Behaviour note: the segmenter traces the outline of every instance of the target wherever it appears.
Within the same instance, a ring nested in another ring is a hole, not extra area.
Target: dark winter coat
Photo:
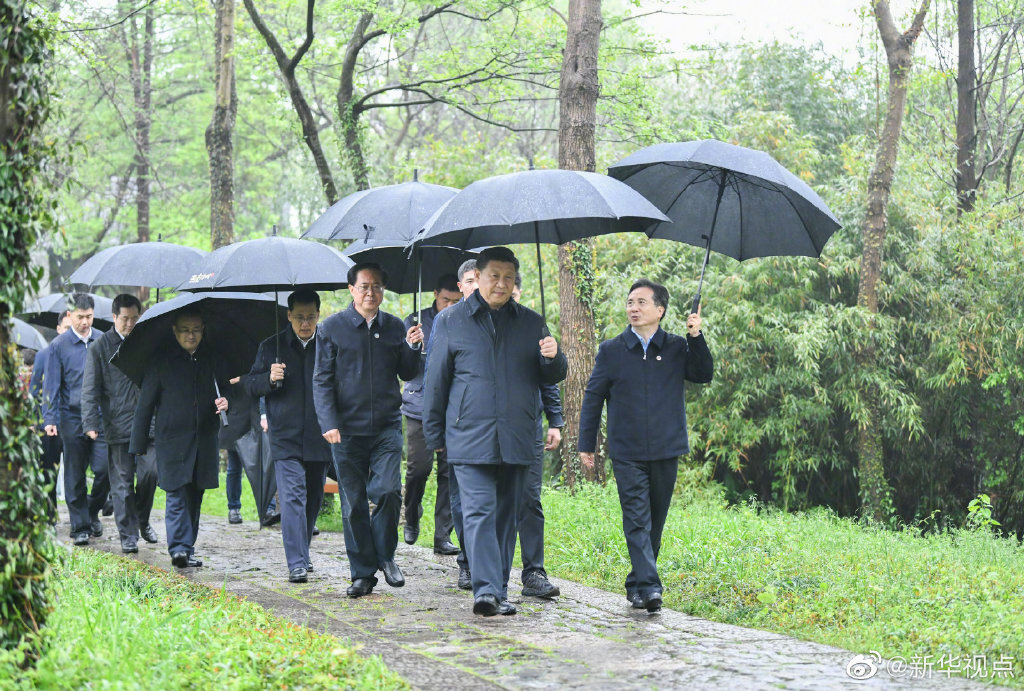
[[[139,395],[139,389],[121,370],[110,363],[110,359],[117,350],[123,339],[115,329],[110,329],[88,348],[81,392],[82,425],[84,431],[94,430],[103,433],[107,443],[117,444],[126,443],[130,440],[134,415]]]
[[[45,365],[45,377],[43,381],[43,390],[46,401],[44,408],[44,425],[57,425],[60,434],[82,435],[81,391],[86,359],[87,346],[71,328],[56,337],[49,347],[49,353]],[[90,348],[103,333],[93,328],[88,339]]]

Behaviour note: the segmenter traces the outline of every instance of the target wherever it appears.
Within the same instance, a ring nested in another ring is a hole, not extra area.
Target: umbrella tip
[[[274,224],[272,226],[272,236],[276,237],[277,235],[277,226],[278,225]]]
[[[528,157],[528,162],[529,170],[534,170],[534,162],[532,157]]]
[[[414,168],[413,173],[413,182],[417,182],[418,180],[418,169]]]

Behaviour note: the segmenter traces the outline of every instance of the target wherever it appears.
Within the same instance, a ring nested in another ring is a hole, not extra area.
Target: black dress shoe
[[[380,569],[383,573],[387,584],[392,587],[402,587],[405,583],[404,575],[395,561],[391,560],[380,564]]]
[[[545,598],[553,598],[561,594],[559,588],[551,583],[543,572],[539,571],[532,571],[523,580],[523,584],[522,595],[527,596]]]
[[[662,607],[662,594],[659,592],[652,592],[643,598],[643,607],[649,613],[659,612]]]
[[[499,613],[502,615],[515,615],[517,612],[517,608],[509,600],[505,599],[499,602]]]
[[[81,532],[73,536],[73,542],[75,546],[87,546],[89,543],[90,536],[88,532]]]
[[[473,609],[473,613],[484,616],[492,616],[498,614],[500,607],[498,600],[495,596],[488,594],[484,594],[475,598]]]
[[[627,595],[627,599],[633,609],[644,609],[644,599],[639,592],[628,592]]]
[[[442,541],[435,540],[434,543],[433,550],[435,554],[444,555],[457,555],[461,550],[453,544],[450,540],[440,540]]]
[[[187,568],[189,565],[189,556],[187,552],[182,551],[176,552],[171,555],[171,559],[172,565],[178,568]]]
[[[365,578],[359,578],[353,581],[352,585],[348,587],[346,593],[349,598],[356,598],[368,595],[372,593],[374,587],[378,582],[376,577],[367,577]]]
[[[191,555],[188,556],[187,565],[189,567],[203,567],[203,561]]]
[[[471,590],[472,588],[472,579],[470,570],[467,568],[460,568],[458,580],[458,589]]]
[[[114,513],[114,509],[113,504],[111,499],[108,494],[108,497],[102,509],[102,516],[110,516]]]
[[[138,553],[137,540],[134,536],[130,537],[125,537],[120,540],[123,553]]]
[[[148,524],[140,528],[140,534],[143,540],[144,540],[148,543],[154,544],[158,541],[158,537],[155,531],[151,525]]]
[[[92,520],[90,526],[90,532],[91,536],[96,537],[101,537],[103,534],[103,527],[101,522],[98,517]]]
[[[262,526],[267,527],[280,523],[281,519],[281,515],[279,511],[275,511],[275,512],[266,516],[261,522]]]
[[[289,582],[294,583],[304,583],[308,581],[308,576],[307,569],[302,567],[297,567],[297,568],[290,570],[289,578]]]
[[[239,509],[229,509],[228,519],[230,524],[241,524],[243,520]]]
[[[423,511],[422,504],[416,508],[414,516],[409,515],[408,506],[406,512],[406,521],[403,533],[404,541],[411,545],[416,543],[420,532],[420,521]]]

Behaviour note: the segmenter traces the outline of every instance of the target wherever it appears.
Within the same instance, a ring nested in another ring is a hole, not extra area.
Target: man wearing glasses
[[[401,503],[401,476],[402,439],[400,409],[402,401],[398,379],[409,381],[419,373],[419,351],[415,348],[424,338],[419,326],[406,329],[401,319],[380,310],[388,275],[375,263],[358,263],[349,270],[347,281],[353,301],[349,308],[326,319],[317,331],[315,368],[313,376],[313,397],[323,438],[329,443],[339,481],[346,547],[352,581],[346,595],[355,598],[370,594],[377,583],[376,572],[381,570],[389,586],[403,587],[405,578],[395,561]],[[371,515],[367,501],[376,507]]]

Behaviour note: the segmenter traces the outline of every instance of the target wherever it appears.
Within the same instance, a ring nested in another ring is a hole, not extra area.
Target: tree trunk
[[[353,32],[344,54],[337,97],[338,115],[354,181],[358,190],[364,190],[369,188],[368,172],[359,131],[359,119],[363,111],[354,99],[354,78],[358,55],[365,42],[365,33],[373,18],[373,13],[366,12],[361,15]]]
[[[956,183],[958,216],[973,210],[979,181],[975,161],[977,141],[977,98],[976,94],[977,78],[975,60],[974,0],[957,0],[958,53],[956,138],[957,152]]]
[[[235,0],[214,0],[216,14],[215,29],[215,106],[212,119],[205,133],[206,146],[209,158],[211,201],[210,229],[212,249],[233,243],[234,204],[233,189],[233,134],[237,110],[237,100],[234,59],[234,36]]]
[[[593,249],[592,241],[587,240],[559,246],[559,291],[562,346],[569,362],[569,371],[564,385],[563,408],[565,416],[561,454],[565,482],[570,489],[574,487],[581,471],[578,454],[579,419],[584,390],[593,366],[596,341],[593,307],[594,292]],[[569,0],[568,27],[559,87],[559,168],[595,172],[596,105],[599,93],[598,58],[602,17],[600,0]],[[604,479],[603,462],[597,462],[588,479]]]
[[[136,15],[130,19],[131,36],[124,39],[130,71],[130,82],[133,90],[134,104],[134,129],[135,151],[134,157],[137,242],[147,242],[150,238],[150,208],[151,198],[150,135],[152,120],[152,75],[153,61],[154,11],[151,4],[146,9],[143,19],[143,30],[140,38]],[[139,299],[148,300],[149,289],[144,287],[139,290]]]
[[[874,164],[868,182],[867,211],[863,233],[863,246],[858,289],[858,305],[874,314],[878,313],[878,283],[880,278],[882,250],[887,230],[887,207],[892,185],[906,101],[909,75],[912,64],[913,46],[921,31],[930,0],[923,0],[910,29],[900,35],[886,0],[877,0],[873,6],[876,21],[887,56],[889,77],[887,109]],[[885,520],[893,512],[892,493],[884,473],[884,450],[880,427],[876,422],[882,413],[875,391],[870,388],[863,392],[864,403],[869,412],[869,423],[862,425],[858,431],[857,445],[862,513],[876,520]],[[868,336],[862,340],[857,355],[859,367],[874,367],[875,352]]]

